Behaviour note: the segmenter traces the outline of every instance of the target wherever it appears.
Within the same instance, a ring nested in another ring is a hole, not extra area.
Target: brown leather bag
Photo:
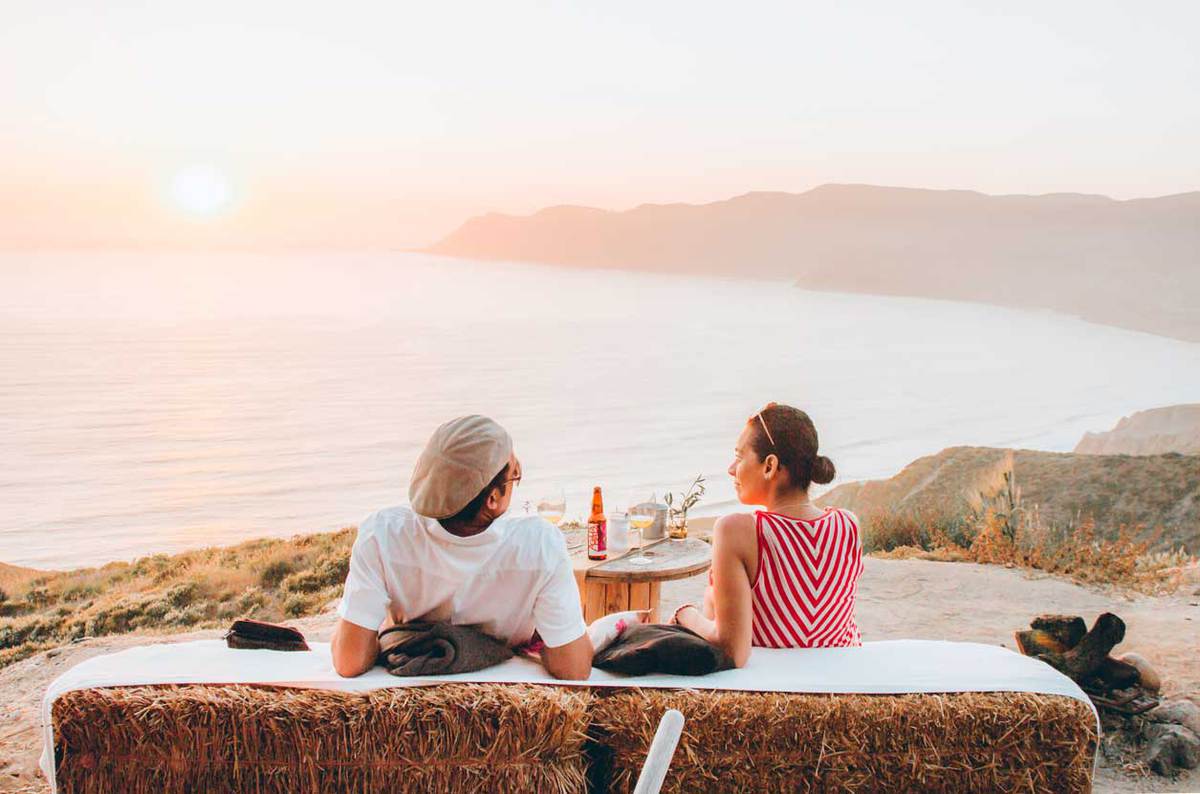
[[[262,649],[282,651],[308,651],[309,648],[302,633],[295,628],[249,619],[241,619],[235,621],[225,635],[228,647],[236,649]]]

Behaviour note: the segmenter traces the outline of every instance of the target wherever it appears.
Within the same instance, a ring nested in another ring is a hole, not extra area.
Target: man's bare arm
[[[364,673],[374,666],[379,653],[378,633],[339,618],[332,638],[331,651],[334,668],[342,677],[354,677]]]
[[[589,635],[585,632],[580,638],[556,648],[546,647],[541,651],[541,659],[548,672],[555,678],[567,680],[586,680],[590,675],[594,649]]]

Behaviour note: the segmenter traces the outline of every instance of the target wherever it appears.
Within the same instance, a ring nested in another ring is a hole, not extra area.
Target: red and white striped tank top
[[[756,511],[759,562],[757,578],[752,587],[752,642],[754,646],[777,648],[806,647],[837,647],[862,645],[854,614],[857,583],[863,569],[860,535],[855,518],[849,511],[830,508],[822,517],[808,521],[766,511]]]

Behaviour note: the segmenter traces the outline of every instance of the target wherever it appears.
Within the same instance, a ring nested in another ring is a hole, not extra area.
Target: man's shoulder
[[[523,557],[535,555],[544,560],[559,560],[567,556],[565,539],[561,530],[538,516],[515,515],[502,517],[496,520],[504,523],[505,541],[512,549]]]
[[[381,536],[402,533],[417,528],[421,522],[426,520],[406,505],[398,505],[377,510],[369,515],[360,523],[358,531],[360,537],[367,535]]]

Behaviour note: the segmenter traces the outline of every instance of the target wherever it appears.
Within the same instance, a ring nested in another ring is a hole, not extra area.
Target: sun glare
[[[178,171],[171,180],[170,191],[171,200],[177,208],[192,216],[213,216],[228,208],[232,201],[233,194],[229,180],[219,169],[209,165],[192,165]]]

